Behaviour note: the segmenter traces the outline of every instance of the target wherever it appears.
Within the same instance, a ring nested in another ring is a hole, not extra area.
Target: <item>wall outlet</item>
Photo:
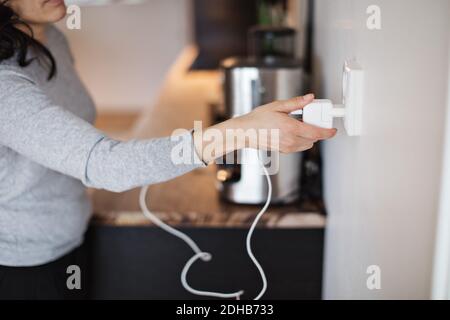
[[[348,135],[351,136],[360,136],[362,133],[362,114],[364,91],[364,72],[360,65],[355,61],[347,61],[344,66],[343,75],[343,105],[345,109],[344,126]]]

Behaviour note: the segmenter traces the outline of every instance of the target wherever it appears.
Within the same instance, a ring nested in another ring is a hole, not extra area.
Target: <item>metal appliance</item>
[[[295,59],[295,30],[288,28],[257,27],[250,30],[250,53],[248,57],[242,58],[229,58],[222,62],[222,68],[224,76],[224,93],[226,118],[231,118],[248,113],[257,107],[276,100],[288,99],[302,94],[305,89],[304,73],[301,62]],[[267,182],[265,176],[261,174],[261,168],[258,162],[258,156],[265,160],[272,159],[271,168],[278,168],[275,174],[270,175],[273,187],[272,203],[287,204],[297,200],[300,194],[300,185],[302,153],[288,154],[279,154],[279,158],[266,153],[251,149],[244,149],[234,154],[235,163],[229,164],[222,164],[218,165],[217,177],[220,182],[221,195],[223,199],[236,203],[245,204],[260,204],[265,202],[267,198]]]

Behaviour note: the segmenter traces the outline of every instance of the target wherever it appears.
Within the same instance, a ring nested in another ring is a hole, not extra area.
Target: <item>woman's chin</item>
[[[45,9],[49,11],[48,18],[49,16],[49,22],[55,22],[59,21],[65,17],[66,15],[67,8],[64,2],[65,1],[56,1],[52,0],[47,3]]]
[[[63,19],[64,17],[65,19],[66,14],[66,10],[64,9],[65,10],[61,10],[61,11],[56,13],[56,12],[53,14],[51,20],[48,22],[54,23],[59,21]]]

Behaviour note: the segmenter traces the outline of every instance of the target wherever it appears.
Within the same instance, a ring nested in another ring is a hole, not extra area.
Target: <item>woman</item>
[[[208,144],[203,134],[212,129],[224,132],[228,129],[280,129],[280,145],[252,144],[235,146],[232,150],[244,147],[277,149],[282,152],[297,152],[311,148],[316,141],[333,137],[337,131],[313,127],[290,118],[289,113],[306,105],[314,99],[312,95],[268,104],[247,115],[224,122],[199,132],[184,134],[189,143],[182,151],[199,162],[176,164],[171,160],[171,151],[174,145],[170,138],[122,142],[111,139],[93,127],[95,112],[93,102],[76,74],[68,45],[63,35],[50,25],[65,17],[66,8],[63,0],[3,0],[0,5],[0,298],[49,298],[56,299],[76,297],[66,286],[68,265],[80,265],[80,250],[91,213],[91,205],[85,193],[86,186],[120,192],[136,187],[168,180],[207,164],[231,150],[219,150],[224,141],[212,141],[217,151],[212,155],[202,155],[202,149]]]

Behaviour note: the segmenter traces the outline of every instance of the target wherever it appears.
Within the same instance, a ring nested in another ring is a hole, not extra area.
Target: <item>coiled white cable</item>
[[[195,253],[186,263],[181,273],[181,283],[186,290],[194,295],[205,296],[228,299],[226,298],[235,298],[239,301],[244,292],[243,290],[231,293],[222,293],[196,290],[189,285],[187,281],[187,275],[190,268],[198,259],[200,259],[205,262],[211,261],[212,256],[210,253],[201,251],[197,244],[187,235],[165,223],[148,209],[146,201],[146,196],[148,192],[148,186],[141,188],[139,200],[141,209],[145,217],[147,218],[160,228],[185,242]],[[253,300],[258,300],[263,296],[267,289],[267,280],[263,269],[253,253],[251,246],[251,242],[252,236],[257,225],[263,215],[266,211],[270,204],[272,195],[272,185],[269,173],[262,162],[260,163],[267,181],[268,187],[268,193],[266,202],[262,209],[258,213],[250,228],[246,238],[246,249],[249,256],[259,271],[263,285],[259,293]]]

